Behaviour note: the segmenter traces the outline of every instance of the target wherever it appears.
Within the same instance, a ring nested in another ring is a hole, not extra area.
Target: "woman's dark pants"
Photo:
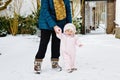
[[[60,39],[57,38],[55,32],[51,30],[45,30],[45,29],[41,29],[41,37],[40,37],[41,39],[40,39],[40,45],[39,45],[39,48],[37,54],[36,54],[35,59],[43,59],[45,57],[46,51],[47,50],[48,44],[49,43],[50,39],[51,38],[51,59],[59,59],[59,56],[60,56]],[[52,38],[51,38],[52,37]]]

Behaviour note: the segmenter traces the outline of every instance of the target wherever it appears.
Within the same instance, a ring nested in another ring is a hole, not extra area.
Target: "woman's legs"
[[[49,43],[51,32],[50,30],[46,30],[42,29],[41,32],[41,38],[39,48],[37,53],[35,57],[34,65],[34,69],[37,74],[40,74],[41,70],[41,67],[42,61],[45,56],[45,55],[47,48],[48,43]]]
[[[60,53],[60,49],[59,51],[60,47],[60,41],[56,36],[55,32],[50,30],[43,30],[42,28],[41,33],[41,38],[39,48],[37,53],[35,57],[35,61],[36,65],[34,65],[34,69],[35,71],[40,73],[41,69],[41,64],[42,60],[45,56],[45,55],[47,48],[50,38],[51,34],[52,34],[51,50],[51,54],[52,68],[58,68],[60,72],[62,69],[58,64]],[[39,66],[38,62],[39,63],[40,61],[40,68]]]
[[[51,49],[51,56],[52,68],[57,68],[60,72],[62,69],[59,65],[58,63],[60,54],[60,39],[57,38],[55,33],[56,32],[52,31],[52,36]]]
[[[52,31],[52,36],[51,49],[51,59],[59,59],[60,53],[60,39],[57,38],[55,33],[56,32]]]
[[[45,55],[47,49],[47,46],[49,42],[51,34],[51,31],[50,30],[46,30],[42,29],[41,32],[41,36],[39,48],[37,53],[35,57],[35,59],[42,59],[46,56]]]

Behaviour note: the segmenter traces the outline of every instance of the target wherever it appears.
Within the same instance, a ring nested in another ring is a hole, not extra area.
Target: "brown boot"
[[[41,67],[42,59],[35,59],[34,64],[34,69],[35,73],[40,74],[41,70]]]
[[[52,69],[57,69],[59,71],[63,70],[61,69],[63,68],[59,66],[58,61],[60,60],[56,59],[51,59],[52,67]]]

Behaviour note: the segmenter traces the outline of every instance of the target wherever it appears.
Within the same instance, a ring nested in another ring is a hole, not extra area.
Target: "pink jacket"
[[[77,36],[76,35],[72,36],[65,35],[64,33],[59,33],[61,34],[57,34],[57,37],[61,40],[61,44],[60,48],[62,51],[69,52],[74,52],[75,54],[76,49],[75,49],[77,44],[78,47],[80,44],[80,42]]]

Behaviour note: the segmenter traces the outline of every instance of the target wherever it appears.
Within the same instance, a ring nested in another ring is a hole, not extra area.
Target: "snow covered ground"
[[[77,51],[76,62],[78,70],[72,73],[68,73],[64,71],[58,72],[51,69],[50,54],[50,42],[47,51],[46,56],[43,62],[42,67],[42,73],[40,74],[34,74],[33,68],[34,58],[38,49],[39,43],[39,38],[35,35],[21,35],[13,36],[9,35],[6,37],[0,37],[0,53],[2,53],[2,55],[0,55],[0,80],[120,80],[120,39],[116,39],[113,34],[97,34],[93,33],[95,34],[82,35],[78,35],[82,42],[83,46],[79,48],[77,46]],[[63,64],[62,55],[60,58],[60,64],[63,68],[64,65]]]

